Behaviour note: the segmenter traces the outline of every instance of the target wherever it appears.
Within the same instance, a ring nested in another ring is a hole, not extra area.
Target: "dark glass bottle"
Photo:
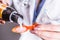
[[[12,20],[12,21],[17,23],[17,21],[19,17],[23,19],[23,16],[17,13],[17,11],[11,7],[5,7],[7,8],[3,10],[2,15],[2,19],[6,21],[8,21]]]

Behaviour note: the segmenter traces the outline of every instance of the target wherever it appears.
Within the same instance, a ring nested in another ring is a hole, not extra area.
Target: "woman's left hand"
[[[60,25],[56,25],[48,24],[43,24],[41,25],[40,25],[30,32],[32,32],[32,33],[37,35],[38,36],[44,39],[45,40],[60,40]]]

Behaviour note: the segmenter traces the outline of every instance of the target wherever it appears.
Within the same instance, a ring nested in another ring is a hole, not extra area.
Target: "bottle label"
[[[8,6],[6,4],[0,4],[0,18],[2,18],[2,14],[3,10]]]

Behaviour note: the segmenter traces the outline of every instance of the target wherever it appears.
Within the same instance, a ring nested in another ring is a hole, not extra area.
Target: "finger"
[[[43,35],[40,35],[42,34],[38,31],[30,31],[34,34],[35,34],[44,40],[48,40],[49,39],[49,40],[51,39],[47,37]]]
[[[47,37],[43,35],[40,35],[40,37],[44,40],[60,40],[60,39],[53,38]]]
[[[0,0],[0,3],[3,3],[2,0]]]
[[[40,37],[44,38],[45,39],[51,38],[52,39],[60,39],[60,33],[54,32],[42,31],[38,31],[34,30],[36,31],[31,32],[39,36]]]
[[[55,31],[60,32],[60,25],[41,25],[33,29],[36,30],[44,30]]]
[[[0,24],[5,24],[5,21],[4,20],[0,20]]]

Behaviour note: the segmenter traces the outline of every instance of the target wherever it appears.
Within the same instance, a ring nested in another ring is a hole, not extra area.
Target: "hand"
[[[0,0],[0,4],[5,4],[6,6],[10,5],[7,3],[10,1],[6,0]]]
[[[0,20],[0,24],[5,24],[5,21],[4,20]]]
[[[56,25],[48,24],[43,24],[41,25],[40,25],[37,27],[32,31],[31,32],[37,35],[45,40],[60,40],[60,25]]]

